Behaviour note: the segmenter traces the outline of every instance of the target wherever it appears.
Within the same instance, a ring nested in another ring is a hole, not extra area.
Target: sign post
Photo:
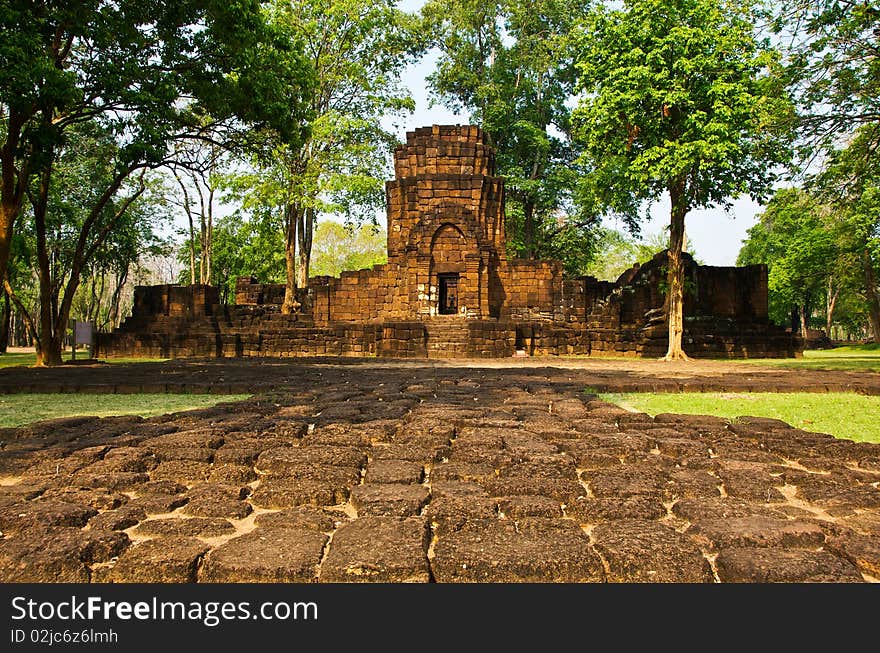
[[[72,360],[76,361],[76,346],[79,344],[84,344],[88,346],[89,350],[89,358],[93,357],[94,336],[94,326],[92,322],[88,321],[81,321],[73,320],[73,327],[74,336],[73,340]]]

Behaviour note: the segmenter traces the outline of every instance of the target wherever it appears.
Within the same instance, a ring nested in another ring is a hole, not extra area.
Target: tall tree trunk
[[[196,263],[195,240],[195,234],[194,225],[192,217],[192,214],[187,211],[189,222],[189,230],[190,236],[189,243],[190,265],[190,285],[196,285]]]
[[[62,365],[63,336],[66,330],[65,326],[56,322],[57,291],[52,282],[51,265],[47,247],[46,216],[49,190],[52,172],[52,167],[50,163],[42,171],[40,176],[39,193],[33,208],[35,223],[39,286],[39,337],[36,342],[36,366],[41,367]],[[47,160],[51,161],[51,152]]]
[[[199,218],[200,222],[199,239],[200,244],[199,267],[199,283],[204,285],[207,276],[206,263],[207,230],[206,217],[206,210],[204,197],[200,186],[198,180],[194,178],[199,197],[200,205],[200,213]]]
[[[683,321],[684,271],[682,253],[684,238],[685,217],[687,210],[684,195],[684,181],[672,185],[669,190],[671,202],[670,231],[670,237],[668,253],[667,289],[668,348],[667,352],[663,359],[667,361],[682,360],[689,360],[682,347]]]
[[[19,346],[28,346],[32,345],[39,346],[39,335],[35,325],[28,311],[24,305],[14,292],[14,291],[7,278],[3,282],[3,289],[7,298],[11,300],[16,309],[16,321],[21,327],[21,336],[18,342]],[[13,344],[17,344],[15,340]]]
[[[8,294],[4,289],[0,291],[3,296],[3,307],[0,313],[0,354],[5,354],[9,345],[10,335],[11,309],[11,302]]]
[[[0,201],[0,280],[6,275],[14,224],[20,211],[20,201],[12,198],[7,200],[5,189],[2,195],[2,201]],[[4,170],[3,187],[7,186],[5,177],[6,171]]]
[[[310,267],[310,260],[312,247],[314,227],[314,209],[310,208],[305,208],[301,214],[301,223],[298,232],[297,284],[299,288],[304,289],[308,287],[308,283]]]
[[[832,278],[833,277],[829,276],[826,294],[826,334],[829,339],[832,339],[833,315],[838,297],[839,297],[840,288],[833,289]]]
[[[209,187],[207,206],[207,229],[205,241],[205,248],[203,254],[205,261],[205,277],[203,283],[209,286],[212,282],[212,264],[213,242],[213,202],[215,190],[213,187]]]
[[[301,221],[300,206],[288,204],[284,206],[285,218],[285,249],[286,279],[284,299],[281,308],[282,314],[292,314],[299,306],[296,300],[297,265],[296,254],[297,230]]]
[[[878,291],[877,282],[874,271],[874,265],[869,250],[865,248],[862,255],[863,261],[863,268],[866,290],[866,297],[868,301],[870,322],[871,326],[873,342],[880,343],[880,294]]]
[[[523,234],[525,250],[525,257],[528,259],[534,259],[535,251],[534,201],[526,200],[523,204],[524,223],[523,228]]]
[[[126,282],[129,271],[129,266],[127,263],[125,267],[117,277],[115,288],[111,297],[111,301],[109,313],[109,327],[111,330],[119,327],[119,313],[122,290]]]
[[[172,167],[172,173],[181,189],[184,200],[184,205],[183,207],[188,219],[189,231],[190,278],[191,285],[195,285],[196,281],[196,264],[195,241],[195,232],[191,206],[188,190],[184,182]]]
[[[800,326],[801,336],[806,343],[808,336],[808,331],[809,315],[810,313],[809,308],[806,302],[805,302],[799,306],[800,316]]]
[[[34,111],[25,114],[14,107],[7,107],[5,130],[5,139],[0,150],[0,282],[6,276],[14,225],[20,213],[29,177],[29,156],[25,156],[23,161],[17,163],[22,130]]]

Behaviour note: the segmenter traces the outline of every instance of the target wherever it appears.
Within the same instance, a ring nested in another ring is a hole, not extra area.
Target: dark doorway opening
[[[438,274],[439,298],[438,312],[445,315],[456,314],[458,311],[458,288],[459,276],[456,272],[455,274]]]

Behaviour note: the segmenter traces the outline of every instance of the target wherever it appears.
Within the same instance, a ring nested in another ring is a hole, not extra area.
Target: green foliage
[[[769,269],[768,283],[771,317],[779,323],[786,323],[794,307],[816,307],[825,305],[825,329],[837,323],[849,334],[862,335],[865,331],[865,325],[877,316],[880,270],[880,178],[877,161],[873,155],[874,127],[867,126],[860,129],[846,147],[832,151],[824,163],[823,169],[811,182],[809,190],[785,189],[778,191],[752,229],[738,259],[739,264],[766,263]]]
[[[778,190],[759,217],[759,222],[751,228],[737,259],[739,265],[762,263],[768,265],[768,285],[770,317],[779,324],[790,323],[792,310],[800,306],[821,304],[828,280],[836,272],[839,254],[834,222],[830,209],[802,190],[788,188]]]
[[[28,207],[19,226],[13,249],[10,280],[18,298],[29,311],[34,324],[40,324],[41,337],[48,335],[42,318],[49,317],[51,329],[66,330],[66,316],[62,314],[64,305],[70,306],[70,318],[95,320],[99,327],[105,327],[117,317],[119,306],[119,289],[128,276],[130,268],[144,255],[159,253],[166,245],[156,234],[156,230],[167,218],[167,211],[154,182],[143,177],[122,185],[119,192],[102,205],[100,197],[112,184],[116,173],[113,165],[119,150],[118,142],[111,130],[94,121],[75,124],[68,129],[63,142],[57,148],[58,160],[54,165],[45,199],[45,216],[37,222],[36,207]],[[116,285],[115,289],[105,287],[109,276]],[[42,258],[38,255],[41,245],[47,254]],[[34,182],[33,195],[39,192]]]
[[[875,148],[880,139],[880,123],[863,127],[856,132],[845,147],[831,151],[823,170],[814,181],[817,191],[823,198],[839,207],[849,238],[847,245],[853,250],[858,251],[866,248],[875,261],[880,261],[880,162],[877,158]]]
[[[849,135],[862,125],[877,124],[880,113],[880,69],[876,61],[877,37],[880,27],[880,12],[875,3],[832,0],[788,0],[772,5],[774,11],[770,26],[787,46],[787,72],[791,89],[799,106],[798,131],[803,159],[809,161],[815,156],[838,146],[841,136]]]
[[[577,59],[582,97],[575,114],[576,136],[585,149],[583,160],[589,169],[579,190],[585,206],[612,212],[637,229],[643,202],[655,200],[662,192],[675,190],[679,211],[712,206],[730,207],[731,200],[745,193],[761,199],[775,178],[773,165],[788,161],[787,136],[776,129],[793,110],[777,73],[778,55],[754,35],[752,4],[695,0],[648,0],[624,3],[623,10],[597,9],[581,30]]]
[[[840,246],[847,258],[849,270],[861,270],[860,293],[864,299],[875,342],[880,342],[880,163],[876,155],[880,123],[862,126],[845,147],[831,151],[823,171],[816,180],[817,190],[827,201],[835,206],[840,221]]]
[[[596,240],[588,233],[593,223],[591,215],[582,215],[573,204],[571,195],[578,173],[575,161],[579,152],[570,139],[570,99],[574,89],[575,72],[572,62],[572,30],[585,15],[587,4],[573,0],[533,0],[529,2],[498,0],[488,3],[471,0],[432,0],[422,9],[429,33],[433,34],[432,44],[441,50],[437,68],[428,78],[435,97],[451,109],[470,111],[472,120],[488,133],[496,150],[498,174],[505,176],[508,207],[508,241],[513,255],[528,257],[553,256],[563,260],[569,273],[579,273],[589,261]]]
[[[278,224],[277,217],[268,212],[248,214],[240,211],[218,221],[214,226],[213,237],[212,275],[214,284],[220,286],[224,301],[232,301],[234,297],[236,279],[240,276],[254,276],[262,283],[282,283],[285,278],[285,266],[283,233]],[[188,259],[188,254],[184,251],[180,251],[181,259]],[[186,276],[188,281],[188,271],[181,272]]]
[[[313,251],[312,274],[316,276],[320,275],[337,276],[343,271],[364,269],[387,262],[386,239],[386,232],[372,225],[345,225],[330,220],[317,223],[315,235],[316,243]]]
[[[137,189],[136,181],[124,187],[119,195],[105,205],[90,229],[83,226],[99,200],[99,196],[112,182],[118,143],[111,131],[95,122],[76,124],[68,131],[54,167],[47,216],[47,229],[52,262],[52,276],[58,286],[73,267],[78,241],[84,240],[87,251],[92,250],[83,270],[85,274],[128,267],[142,255],[154,252],[162,243],[155,233],[157,228],[169,219],[167,208],[152,182],[145,178],[147,189],[117,217],[117,213],[125,204],[126,197]]]
[[[309,83],[302,70],[274,64],[281,50],[293,51],[293,43],[282,43],[265,28],[257,1],[166,0],[90,0],[86,2],[6,3],[0,17],[0,70],[0,97],[10,120],[14,114],[26,118],[25,140],[42,155],[35,170],[53,156],[48,148],[61,142],[67,129],[88,117],[99,119],[119,137],[121,146],[117,164],[120,168],[145,163],[157,164],[163,160],[173,139],[184,129],[198,127],[198,116],[210,113],[216,120],[237,115],[264,124],[297,126],[298,96],[289,94],[291,86],[284,87],[284,96],[267,81],[274,76],[294,78],[300,91]]]

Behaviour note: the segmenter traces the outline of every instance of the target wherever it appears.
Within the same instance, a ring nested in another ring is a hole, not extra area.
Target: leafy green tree
[[[577,59],[582,97],[576,112],[576,135],[584,149],[583,163],[589,168],[580,190],[584,204],[619,215],[632,226],[639,223],[642,205],[667,191],[671,199],[666,310],[669,326],[669,347],[665,360],[687,359],[682,347],[683,317],[683,278],[682,251],[686,217],[690,210],[718,205],[728,207],[733,199],[745,192],[760,200],[774,179],[773,165],[787,161],[787,137],[773,129],[791,112],[790,103],[774,71],[778,55],[754,35],[754,8],[749,4],[707,0],[642,0],[624,2],[623,9],[598,9],[583,28]]]
[[[338,276],[343,271],[364,269],[387,262],[387,251],[386,232],[373,225],[346,225],[330,220],[317,223],[315,234],[315,245],[313,256],[312,272],[316,275]]]
[[[867,305],[872,335],[875,342],[880,342],[880,164],[875,151],[880,131],[880,124],[868,124],[859,129],[846,147],[832,151],[822,172],[816,180],[817,186],[825,200],[833,205],[841,223],[841,248],[852,256],[853,262],[852,268],[860,269],[862,278],[862,292]]]
[[[27,243],[25,251],[34,253],[29,259],[17,262],[30,268],[32,274],[19,276],[18,283],[30,285],[32,278],[37,280],[38,298],[36,315],[21,301],[8,279],[5,287],[29,325],[36,345],[38,361],[49,363],[59,362],[75,297],[83,279],[114,267],[127,266],[152,244],[154,222],[161,218],[161,204],[148,200],[150,183],[143,172],[137,178],[122,186],[120,196],[101,203],[100,197],[112,183],[117,142],[111,131],[93,122],[86,122],[69,130],[63,146],[58,148],[58,160],[52,167],[52,176],[46,172],[40,176],[38,191],[31,192],[38,199],[24,216],[28,219],[20,225],[20,232]]]
[[[316,219],[323,214],[338,214],[356,222],[371,218],[384,200],[384,182],[388,168],[388,152],[397,140],[380,126],[381,118],[413,109],[413,102],[399,81],[404,68],[420,48],[412,17],[396,9],[394,0],[273,0],[268,11],[272,25],[293,40],[305,43],[305,52],[316,87],[309,106],[308,129],[306,139],[290,141],[283,134],[263,133],[265,146],[252,157],[252,171],[236,174],[229,185],[246,208],[281,208],[286,268],[286,290],[282,311],[288,313],[297,309],[296,289],[307,287]]]
[[[513,254],[531,258],[549,255],[563,256],[568,269],[580,270],[595,246],[591,231],[593,217],[580,215],[572,201],[571,192],[577,177],[577,148],[570,138],[571,112],[569,105],[575,82],[572,29],[585,15],[587,4],[576,0],[495,0],[486,3],[475,0],[430,0],[422,10],[432,42],[441,52],[436,71],[429,76],[429,85],[438,101],[455,110],[469,110],[472,122],[480,125],[488,134],[496,150],[497,171],[506,179],[509,248]]]
[[[748,236],[739,254],[737,264],[744,265],[762,263],[768,265],[768,283],[769,305],[771,318],[778,323],[785,324],[796,314],[802,336],[806,338],[811,315],[823,299],[827,299],[826,312],[831,320],[837,298],[833,293],[825,298],[829,283],[833,288],[840,254],[832,211],[810,194],[797,188],[785,188],[777,191],[759,217],[759,222],[748,231]]]
[[[14,226],[28,203],[34,215],[38,235],[50,210],[50,193],[69,181],[53,179],[64,170],[59,163],[62,153],[70,150],[71,132],[84,123],[97,123],[117,140],[111,159],[101,162],[101,169],[113,171],[93,197],[93,204],[80,224],[79,253],[71,259],[71,282],[76,284],[95,250],[87,244],[102,233],[93,231],[103,215],[126,204],[126,189],[139,187],[145,171],[165,164],[175,139],[195,136],[211,138],[219,127],[241,120],[286,131],[292,141],[302,130],[303,97],[310,82],[292,41],[282,42],[266,27],[257,0],[230,3],[213,0],[90,0],[76,3],[48,0],[5,3],[0,14],[0,138],[0,277],[5,273]],[[61,363],[60,346],[75,287],[56,312],[52,306],[41,307],[39,365]],[[53,288],[41,288],[41,302],[50,301]],[[42,262],[40,284],[48,283],[47,264]],[[40,260],[48,254],[37,250]],[[206,127],[205,115],[213,116]]]
[[[278,221],[279,211],[264,210],[250,213],[238,211],[217,221],[213,233],[212,277],[215,284],[220,287],[223,301],[228,303],[234,296],[236,278],[253,275],[265,283],[283,283],[286,277],[283,232]]]

